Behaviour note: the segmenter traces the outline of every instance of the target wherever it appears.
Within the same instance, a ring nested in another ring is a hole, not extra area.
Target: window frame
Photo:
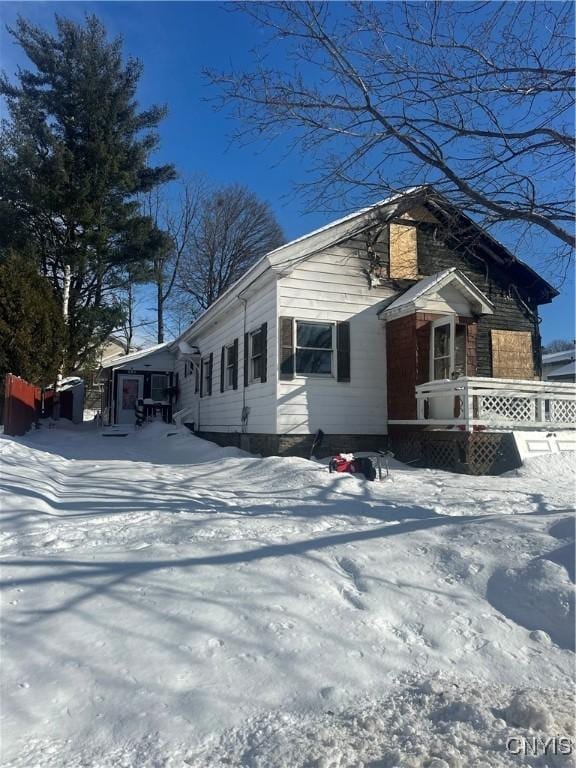
[[[224,387],[224,391],[234,390],[234,373],[236,365],[234,357],[234,350],[235,346],[233,342],[225,346],[225,362]],[[231,363],[230,360],[230,355],[231,357]]]
[[[464,371],[462,375],[467,375],[467,342],[466,325],[463,323],[457,323],[457,315],[449,315],[431,322],[430,327],[429,380],[432,381],[446,379],[435,379],[435,361],[448,358],[449,363],[449,372],[448,379],[453,379],[456,368],[456,335],[457,327],[461,326],[464,330],[464,348],[463,367]],[[438,327],[449,326],[449,344],[448,355],[444,355],[439,357],[435,357],[434,342],[435,331]]]
[[[249,383],[260,383],[262,378],[262,373],[258,376],[254,376],[254,361],[257,359],[263,360],[264,355],[263,346],[257,355],[254,355],[254,338],[259,335],[263,338],[262,328],[261,326],[248,333],[249,341]]]
[[[322,320],[311,320],[299,318],[293,318],[294,360],[294,378],[316,378],[320,379],[335,378],[335,365],[337,356],[336,321]],[[330,326],[331,332],[331,344],[330,348],[322,347],[303,347],[298,345],[298,323],[314,325]],[[330,372],[322,373],[302,373],[297,371],[298,361],[298,350],[310,350],[315,351],[330,352]]]
[[[154,389],[159,389],[158,387],[154,387],[153,384],[154,378],[163,378],[165,382],[164,386],[162,388],[165,393],[170,386],[169,381],[169,374],[163,373],[151,373],[150,382],[150,398],[155,402],[167,403],[169,400],[169,396],[165,394],[161,399],[155,399],[153,396]]]
[[[202,394],[202,398],[205,398],[211,396],[211,391],[212,389],[211,382],[213,371],[210,370],[210,353],[202,358],[202,373],[203,379],[200,387]]]

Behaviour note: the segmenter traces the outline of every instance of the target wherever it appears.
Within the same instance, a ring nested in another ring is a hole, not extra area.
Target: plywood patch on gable
[[[408,220],[437,224],[439,223],[438,219],[427,209],[423,206],[415,206],[403,214],[401,218]]]
[[[532,333],[523,331],[491,330],[492,360],[493,378],[523,379],[535,379],[532,339]]]
[[[415,226],[396,223],[391,223],[389,235],[390,260],[389,275],[392,278],[403,279],[418,279],[417,239],[417,230]]]

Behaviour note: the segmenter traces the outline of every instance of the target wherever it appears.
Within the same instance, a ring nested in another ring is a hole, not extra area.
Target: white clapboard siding
[[[187,343],[198,345],[203,358],[213,353],[213,368],[212,395],[199,398],[194,392],[194,375],[184,376],[184,361],[178,361],[180,392],[178,409],[192,408],[190,421],[194,421],[198,430],[209,432],[240,432],[242,427],[242,410],[245,404],[250,410],[246,431],[250,433],[275,433],[276,415],[275,409],[277,357],[276,286],[275,281],[271,276],[247,297],[246,318],[246,331],[251,332],[266,322],[268,342],[267,353],[267,381],[263,383],[254,383],[244,388],[244,305],[239,299],[225,315],[195,336],[189,338]],[[231,343],[238,338],[238,389],[220,392],[221,348]]]
[[[278,380],[277,433],[282,434],[306,434],[321,429],[328,434],[385,434],[387,430],[386,401],[386,339],[383,324],[377,316],[377,311],[383,300],[393,295],[392,290],[381,287],[370,288],[364,270],[369,266],[358,243],[350,242],[324,251],[311,257],[297,266],[289,275],[278,282],[278,315],[305,320],[346,321],[350,322],[350,348],[351,382],[339,382],[334,378],[297,377],[290,381]]]

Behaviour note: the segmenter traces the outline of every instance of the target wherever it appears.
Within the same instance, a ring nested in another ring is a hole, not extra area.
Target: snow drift
[[[186,432],[155,424],[128,438],[103,439],[94,428],[42,430],[19,440],[0,438],[2,510],[2,723],[4,764],[13,768],[260,766],[286,768],[301,766],[413,766],[548,765],[538,756],[521,761],[505,752],[507,736],[571,731],[566,715],[573,678],[572,634],[573,588],[568,573],[574,476],[566,461],[538,459],[509,476],[485,479],[394,465],[390,479],[380,483],[329,473],[324,465],[302,459],[260,458],[202,441]],[[550,765],[565,767],[568,757],[559,754]]]

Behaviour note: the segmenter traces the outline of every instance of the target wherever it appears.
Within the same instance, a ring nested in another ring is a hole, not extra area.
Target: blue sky
[[[230,141],[234,126],[226,112],[216,112],[208,100],[211,93],[201,74],[203,68],[249,67],[252,58],[251,51],[262,43],[262,34],[243,14],[233,11],[233,5],[208,2],[85,2],[0,2],[0,59],[2,68],[10,77],[19,65],[25,64],[25,58],[5,29],[21,14],[42,27],[53,28],[55,12],[81,22],[86,12],[94,12],[101,18],[111,36],[122,35],[125,53],[141,58],[144,67],[139,96],[142,107],[154,103],[167,103],[170,112],[161,127],[161,145],[157,157],[158,161],[174,163],[184,177],[198,173],[204,174],[216,183],[241,183],[251,188],[260,197],[270,203],[288,239],[292,239],[331,220],[346,211],[307,211],[304,203],[293,187],[307,177],[306,161],[294,153],[284,161],[284,148],[277,143],[267,146],[240,146]],[[562,295],[551,304],[541,307],[543,342],[556,338],[571,338],[574,334],[574,281],[570,278],[562,287]],[[517,253],[519,257],[552,281],[553,275],[545,271],[545,255],[538,253]]]

